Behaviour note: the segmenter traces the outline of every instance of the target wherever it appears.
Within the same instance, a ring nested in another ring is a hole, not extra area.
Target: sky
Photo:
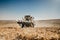
[[[60,19],[60,0],[0,0],[0,20],[18,20],[22,19],[25,15],[30,15],[34,17],[36,21],[37,20],[41,20],[54,19]]]

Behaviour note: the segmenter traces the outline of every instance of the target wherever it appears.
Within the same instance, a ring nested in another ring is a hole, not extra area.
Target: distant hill
[[[60,27],[60,19],[51,19],[49,20],[35,20],[35,27]],[[18,25],[16,20],[0,20],[0,27],[20,27],[19,24]]]
[[[20,27],[17,23],[17,21],[15,20],[0,20],[0,27]]]
[[[60,27],[60,19],[51,19],[49,20],[36,20],[35,23],[36,24],[35,27],[37,26],[40,27]]]

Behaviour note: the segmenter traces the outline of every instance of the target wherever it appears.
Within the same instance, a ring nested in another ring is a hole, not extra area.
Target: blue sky
[[[31,16],[35,17],[36,20],[40,19],[39,20],[52,19],[60,19],[60,0],[0,0],[0,20],[14,20],[23,19],[21,18],[25,15],[33,15]]]

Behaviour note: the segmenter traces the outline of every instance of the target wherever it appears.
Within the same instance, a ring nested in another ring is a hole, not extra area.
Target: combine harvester
[[[33,19],[35,18],[29,15],[25,15],[23,19],[23,20],[20,21],[20,19],[17,23],[23,28],[24,27],[34,27],[34,21],[33,23],[34,20]]]

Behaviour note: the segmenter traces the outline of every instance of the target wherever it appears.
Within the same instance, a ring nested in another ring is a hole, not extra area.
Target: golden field
[[[40,26],[40,27],[37,26],[37,27],[31,28],[31,27],[29,27],[28,28],[26,27],[26,28],[21,28],[17,23],[16,21],[4,21],[4,20],[3,21],[0,21],[0,40],[60,40],[60,27],[45,27],[45,26],[43,27]],[[55,23],[56,24],[56,22]],[[57,23],[57,24],[59,24]],[[58,26],[56,25],[56,26]],[[54,23],[54,22],[53,23]],[[55,26],[55,25],[54,25]]]

